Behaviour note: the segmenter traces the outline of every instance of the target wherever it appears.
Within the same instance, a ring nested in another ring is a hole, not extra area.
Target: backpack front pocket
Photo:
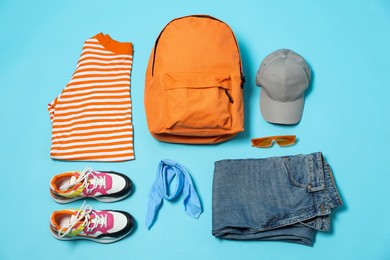
[[[230,129],[232,124],[231,115],[231,107],[234,102],[231,92],[231,82],[229,74],[187,73],[165,73],[162,78],[164,97],[164,123],[166,128],[173,129]]]

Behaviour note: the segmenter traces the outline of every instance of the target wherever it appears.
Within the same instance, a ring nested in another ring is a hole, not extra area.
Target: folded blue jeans
[[[212,201],[212,235],[222,239],[245,240],[272,240],[299,243],[312,246],[317,231],[328,231],[330,227],[330,215],[333,209],[342,205],[341,199],[337,190],[330,167],[323,157],[322,153],[318,152],[313,154],[265,158],[261,159],[246,159],[224,160],[215,162]]]

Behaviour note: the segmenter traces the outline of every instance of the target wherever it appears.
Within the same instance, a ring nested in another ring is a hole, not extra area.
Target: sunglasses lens
[[[253,146],[260,147],[268,147],[272,146],[272,144],[273,140],[271,139],[266,139],[260,138],[262,139],[252,139],[252,142]]]
[[[281,137],[274,140],[276,141],[278,145],[282,146],[286,146],[291,145],[295,143],[295,138],[293,137]]]

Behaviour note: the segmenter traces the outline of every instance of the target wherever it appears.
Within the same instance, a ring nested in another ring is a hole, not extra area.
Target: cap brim
[[[267,92],[261,89],[260,98],[260,110],[263,117],[267,121],[271,123],[282,124],[297,124],[301,119],[303,113],[304,105],[304,95],[295,101],[287,102],[276,101],[272,99],[268,96]]]

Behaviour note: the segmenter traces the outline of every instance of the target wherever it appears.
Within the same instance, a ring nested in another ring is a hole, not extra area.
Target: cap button
[[[286,59],[287,57],[287,55],[283,53],[281,56],[282,59]]]

